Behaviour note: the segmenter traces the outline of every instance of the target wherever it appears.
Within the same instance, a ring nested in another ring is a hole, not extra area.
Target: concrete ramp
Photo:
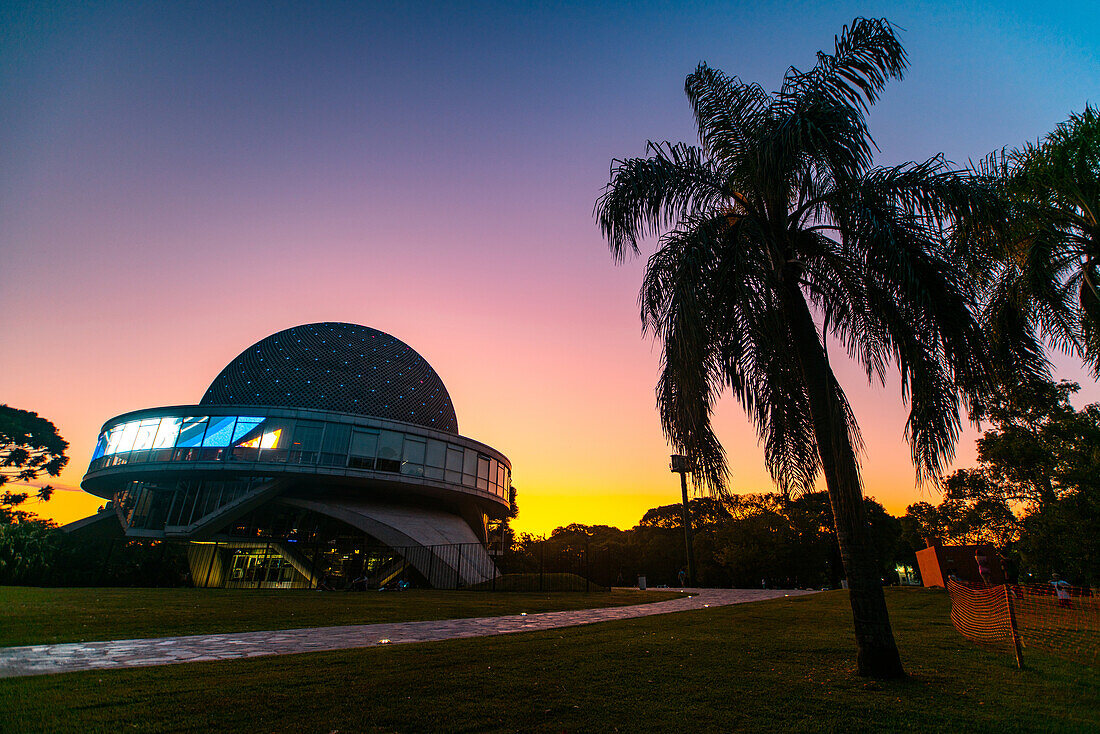
[[[498,574],[494,563],[469,525],[458,516],[447,512],[350,498],[326,498],[322,501],[282,496],[278,501],[284,504],[309,510],[339,520],[359,529],[398,551],[435,588],[451,588],[475,585],[492,579]]]

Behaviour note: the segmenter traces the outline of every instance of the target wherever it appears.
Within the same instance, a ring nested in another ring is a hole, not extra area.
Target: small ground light
[[[381,644],[387,644],[391,642],[391,640],[387,638],[384,638],[379,640],[380,645]]]
[[[520,612],[520,616],[527,616],[527,614],[526,612],[522,612],[521,614]]]
[[[708,604],[704,604],[704,608],[709,608],[710,605]]]

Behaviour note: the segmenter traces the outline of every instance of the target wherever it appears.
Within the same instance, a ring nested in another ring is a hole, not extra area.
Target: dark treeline
[[[771,587],[838,587],[843,576],[829,500],[825,492],[815,492],[784,502],[780,494],[735,495],[728,499],[696,498],[689,502],[692,521],[698,586]],[[650,585],[676,585],[687,560],[679,503],[650,509],[635,528],[624,530],[610,526],[573,524],[555,529],[546,539],[521,533],[515,542],[529,553],[556,557],[586,555],[602,568],[609,563],[612,584],[630,585],[642,574]],[[865,510],[879,560],[880,574],[886,583],[897,582],[896,564],[913,564],[913,539],[904,535],[901,522],[873,500],[865,499]]]
[[[919,502],[910,505],[901,517],[892,516],[874,499],[864,499],[864,510],[883,584],[899,583],[898,566],[909,568],[919,580],[915,554],[933,538],[947,545],[993,544],[1000,552],[1009,578],[1024,583],[1045,583],[1055,572],[1078,586],[1100,586],[1100,465],[1089,471],[1074,472],[1077,483],[1059,487],[1056,495],[1043,504],[1013,501],[1005,488],[988,477],[995,472],[984,462],[979,468],[960,470],[946,478],[940,503]],[[706,497],[690,499],[697,585],[719,587],[837,588],[844,577],[827,492],[813,492],[785,502],[779,493],[736,495],[724,500]],[[553,530],[547,538],[519,533],[512,547],[532,558],[573,559],[572,566],[581,569],[589,559],[599,578],[615,585],[633,585],[641,574],[650,585],[678,585],[680,572],[686,569],[686,550],[679,503],[650,509],[635,527],[625,530],[605,525],[572,524]],[[1100,464],[1100,407],[1092,406],[1075,415],[1094,424],[1096,442],[1089,454]],[[996,441],[997,431],[986,433],[986,449]]]
[[[898,583],[898,565],[917,570],[915,553],[933,539],[949,545],[991,544],[999,550],[1009,579],[1044,584],[1056,573],[1078,586],[1100,586],[1100,404],[1076,410],[1069,400],[1080,388],[1076,383],[1034,379],[1003,392],[980,416],[987,428],[978,441],[978,465],[943,477],[937,504],[922,500],[910,505],[902,517],[894,517],[872,499],[864,499],[864,511],[882,583]],[[750,586],[837,587],[843,577],[828,494],[812,491],[785,502],[781,494],[734,495],[725,499],[695,498],[689,504],[695,536],[696,583],[705,586]],[[573,524],[555,529],[547,539],[521,534],[513,542],[529,554],[555,558],[575,556],[595,559],[614,584],[633,584],[641,574],[652,584],[676,584],[687,560],[679,503],[650,509],[633,529]]]

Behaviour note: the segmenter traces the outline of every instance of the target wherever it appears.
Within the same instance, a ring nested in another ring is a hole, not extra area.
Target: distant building
[[[1000,555],[994,546],[986,544],[958,546],[945,546],[933,539],[928,541],[928,547],[915,552],[923,584],[927,587],[945,587],[947,578],[953,575],[961,581],[974,584],[987,583],[991,585],[1005,584],[1005,575]]]
[[[429,363],[399,339],[368,327],[342,323],[315,323],[283,330],[249,347],[219,373],[198,405],[144,409],[117,416],[105,422],[81,488],[110,501],[115,511],[73,524],[84,527],[116,518],[127,536],[185,541],[194,585],[282,588],[382,584],[411,569],[416,583],[438,587],[469,586],[493,578],[497,570],[485,549],[487,520],[508,513],[511,464],[497,450],[459,434],[457,418],[446,388]]]

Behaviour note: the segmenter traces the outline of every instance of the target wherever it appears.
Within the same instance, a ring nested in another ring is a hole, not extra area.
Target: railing
[[[549,553],[545,548],[515,549],[489,555],[481,544],[460,544],[390,548],[370,542],[344,538],[336,542],[298,542],[285,538],[215,538],[205,542],[125,537],[96,540],[72,538],[65,541],[54,559],[31,577],[7,579],[6,583],[52,586],[186,586],[249,589],[317,589],[337,591],[393,590],[409,588],[444,588],[476,591],[591,592],[606,590],[611,586],[611,556],[606,552]]]
[[[191,462],[231,464],[314,467],[321,474],[326,469],[394,474],[461,487],[470,492],[481,492],[507,502],[511,467],[504,455],[470,438],[440,432],[428,427],[331,412],[248,407],[252,415],[206,415],[211,406],[175,406],[121,415],[104,426],[87,473],[94,483],[105,478],[94,476],[103,471],[123,467],[154,469],[181,468]]]

